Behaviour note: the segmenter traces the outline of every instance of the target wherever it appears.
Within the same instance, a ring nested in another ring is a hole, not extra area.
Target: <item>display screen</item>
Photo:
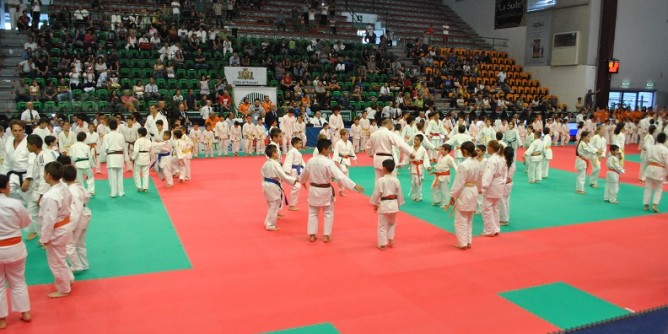
[[[620,62],[621,61],[612,59],[608,61],[608,65],[609,73],[618,73],[619,71]]]
[[[555,34],[554,37],[553,47],[557,48],[558,47],[572,47],[577,45],[577,34],[578,33],[575,32],[571,33]]]
[[[537,11],[548,9],[553,7],[556,6],[557,0],[528,0],[527,3],[527,10],[528,12]]]

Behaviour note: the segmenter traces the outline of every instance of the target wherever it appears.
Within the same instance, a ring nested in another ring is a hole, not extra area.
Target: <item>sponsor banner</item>
[[[267,86],[267,67],[224,67],[225,76],[228,83],[234,86]]]
[[[526,11],[526,0],[496,0],[495,9],[495,18],[494,25],[495,29],[501,29],[517,27],[523,25],[524,18]]]
[[[551,24],[552,14],[549,12],[544,12],[540,13],[532,13],[527,18],[525,57],[525,66],[548,66],[548,60],[551,50],[551,40],[552,22]]]

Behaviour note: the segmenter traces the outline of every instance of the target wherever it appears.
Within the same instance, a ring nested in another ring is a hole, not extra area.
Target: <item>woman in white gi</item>
[[[668,147],[665,146],[667,134],[663,132],[657,135],[656,144],[650,147],[647,154],[648,166],[645,172],[645,187],[643,199],[644,210],[649,210],[649,205],[653,193],[652,210],[658,214],[658,205],[660,201],[662,193],[663,182],[668,181]]]
[[[499,201],[499,217],[501,226],[506,226],[509,224],[510,206],[510,196],[513,186],[513,181],[514,175],[516,171],[516,165],[514,161],[515,153],[513,147],[506,147],[503,152],[503,156],[505,159],[506,178],[502,196]]]
[[[585,186],[586,174],[588,170],[591,166],[593,158],[598,151],[589,144],[591,137],[591,133],[588,131],[583,131],[582,133],[576,149],[576,161],[575,165],[578,175],[576,181],[576,192],[579,194],[585,194]]]
[[[472,221],[477,202],[478,189],[481,183],[477,182],[480,171],[479,163],[473,159],[476,157],[475,149],[475,145],[469,141],[461,144],[461,150],[465,160],[459,165],[450,194],[450,204],[455,212],[455,218],[454,223],[457,242],[454,246],[463,250],[471,248],[472,244]]]
[[[25,267],[27,252],[21,236],[21,229],[27,227],[30,223],[29,214],[20,201],[7,197],[10,191],[9,178],[5,175],[0,174],[0,329],[6,328],[7,324],[6,319],[9,312],[6,291],[9,287],[13,311],[22,312],[21,321],[31,321],[29,294],[25,278]]]

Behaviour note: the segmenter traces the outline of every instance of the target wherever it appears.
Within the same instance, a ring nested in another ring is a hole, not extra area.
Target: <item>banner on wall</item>
[[[267,67],[224,67],[225,76],[228,83],[234,86],[267,86]]]
[[[495,7],[495,18],[494,25],[495,29],[501,29],[517,27],[523,25],[526,11],[526,0],[496,0]]]
[[[547,66],[551,48],[552,24],[551,22],[552,16],[551,12],[542,12],[529,15],[527,19],[525,57],[525,66]]]
[[[255,99],[259,99],[261,102],[265,100],[265,96],[269,96],[271,102],[277,105],[277,94],[276,87],[234,87],[232,94],[234,103],[237,111],[239,109],[239,105],[243,102],[244,98],[248,98],[252,105]]]

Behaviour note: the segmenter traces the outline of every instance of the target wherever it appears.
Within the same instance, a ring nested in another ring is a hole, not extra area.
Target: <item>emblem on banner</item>
[[[247,80],[254,80],[253,74],[254,73],[246,68],[245,68],[238,72],[238,78],[236,79]]]

